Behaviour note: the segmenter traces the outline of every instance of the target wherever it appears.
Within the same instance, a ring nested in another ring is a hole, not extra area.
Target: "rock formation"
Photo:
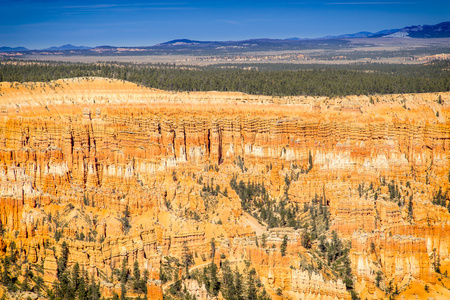
[[[302,232],[292,231],[272,232],[267,244],[280,248],[284,234],[289,236],[288,256],[252,245],[256,235],[266,232],[267,225],[247,218],[238,195],[229,184],[234,175],[244,182],[262,182],[273,200],[279,201],[285,197],[301,208],[317,196],[329,208],[331,229],[351,244],[350,258],[357,292],[365,295],[374,294],[378,271],[383,272],[380,289],[391,281],[406,293],[411,286],[409,278],[434,286],[441,275],[436,273],[436,258],[440,260],[442,273],[450,267],[449,215],[448,208],[431,203],[439,187],[445,192],[449,186],[450,112],[450,93],[361,96],[350,96],[345,98],[252,96],[240,93],[199,92],[183,93],[147,89],[128,82],[99,78],[76,78],[44,83],[0,83],[0,220],[4,233],[0,244],[5,250],[14,240],[21,257],[31,263],[43,263],[45,282],[52,283],[57,277],[57,259],[61,254],[61,243],[66,240],[69,248],[68,264],[72,266],[76,262],[101,282],[103,295],[112,295],[114,288],[107,282],[125,258],[130,271],[137,260],[141,271],[148,270],[148,296],[153,299],[162,299],[162,286],[159,276],[162,256],[182,257],[186,248],[200,256],[210,254],[211,238],[221,243],[217,253],[233,259],[249,259],[269,290],[279,288],[295,298],[348,299],[349,295],[341,279],[318,270],[308,272],[295,264],[299,251],[307,255],[300,242]],[[195,282],[185,281],[185,285],[191,293],[204,299],[206,290]],[[125,210],[130,212],[129,229],[124,219]],[[220,192],[204,193],[206,187]],[[440,95],[444,104],[436,103]]]

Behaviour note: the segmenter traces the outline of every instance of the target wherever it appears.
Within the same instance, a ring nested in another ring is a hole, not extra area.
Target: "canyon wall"
[[[46,283],[56,279],[56,261],[60,254],[62,241],[68,241],[70,266],[77,262],[98,279],[106,281],[125,258],[130,269],[137,260],[140,269],[149,271],[149,292],[152,298],[162,298],[162,286],[159,280],[161,257],[169,255],[181,257],[186,247],[199,254],[209,253],[212,237],[219,241],[253,237],[266,230],[266,224],[259,225],[246,221],[239,197],[230,186],[230,181],[236,173],[245,182],[263,183],[274,200],[284,198],[286,176],[297,174],[291,181],[287,195],[290,203],[309,204],[315,196],[322,198],[330,213],[330,228],[351,243],[350,258],[358,292],[374,294],[377,270],[382,272],[386,282],[391,280],[407,290],[406,277],[432,284],[437,283],[433,255],[438,255],[443,266],[449,262],[449,237],[450,215],[447,208],[430,203],[439,188],[446,192],[449,185],[450,111],[450,93],[441,93],[342,97],[338,98],[253,96],[240,93],[169,92],[145,88],[126,82],[100,78],[75,78],[46,83],[0,83],[0,223],[5,230],[2,241],[6,245],[13,241],[20,246],[22,256],[34,263],[43,263]],[[297,298],[326,296],[347,299],[349,295],[339,278],[324,278],[320,271],[309,273],[295,265],[293,269],[291,259],[303,247],[296,241],[290,243],[293,255],[283,258],[244,246],[222,251],[237,256],[243,251],[269,286],[291,292]],[[222,191],[215,197],[205,197],[201,190],[207,184]],[[123,213],[127,208],[132,217],[129,232],[123,222]],[[196,293],[204,295],[202,288],[192,283],[185,283]],[[397,194],[391,198],[390,183],[397,185]],[[55,233],[62,230],[62,239],[55,240]],[[443,105],[436,102],[440,95]]]

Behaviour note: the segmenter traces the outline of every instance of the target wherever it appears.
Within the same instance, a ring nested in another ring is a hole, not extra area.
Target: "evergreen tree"
[[[306,229],[303,232],[302,236],[301,243],[304,248],[309,249],[312,247],[311,240],[311,238],[309,234]]]
[[[215,252],[216,251],[215,246],[215,240],[216,239],[212,238],[210,244],[211,248],[210,257],[212,258],[212,262],[214,262]]]
[[[313,160],[312,155],[310,150],[309,149],[308,156],[308,167],[307,172],[309,172],[313,167]]]
[[[220,289],[220,283],[219,279],[217,275],[217,266],[213,263],[211,263],[208,268],[209,269],[210,287],[209,291],[212,295],[217,296]]]
[[[140,274],[139,265],[137,261],[135,261],[133,265],[133,288],[135,291],[139,291],[141,288],[141,279]]]
[[[122,265],[120,273],[120,280],[123,284],[127,283],[128,278],[128,274],[127,261],[125,257],[122,262]]]
[[[140,282],[140,291],[145,294],[147,294],[147,282],[149,278],[149,274],[148,270],[144,270],[142,278]]]
[[[285,256],[286,252],[287,245],[288,239],[287,235],[284,235],[282,243],[280,247],[281,255],[284,256]]]
[[[79,300],[83,300],[87,298],[87,288],[86,286],[88,282],[87,281],[87,274],[83,266],[83,269],[79,278],[77,290],[77,297]]]
[[[88,298],[92,300],[99,300],[100,298],[100,284],[95,282],[94,278],[92,277],[89,285],[88,292]],[[88,276],[85,277],[88,278]]]
[[[188,277],[189,275],[189,267],[192,263],[193,265],[194,260],[193,256],[189,249],[187,245],[187,244],[186,240],[183,244],[183,254],[182,252],[183,263],[185,268],[185,272]]]
[[[24,274],[24,278],[21,284],[21,290],[24,291],[30,291],[30,277],[34,276],[33,275],[33,274],[29,268],[29,266],[28,266],[25,271]]]
[[[234,299],[243,299],[242,294],[243,296],[243,289],[242,276],[238,271],[236,266],[235,275],[235,284],[236,298]]]
[[[58,279],[61,279],[62,274],[64,273],[67,267],[68,257],[69,252],[67,243],[65,241],[62,243],[62,247],[61,256],[58,258],[57,263],[57,275]]]
[[[265,233],[263,233],[261,242],[261,246],[262,248],[266,248],[267,244],[267,237]]]
[[[173,295],[177,294],[180,290],[181,292],[181,281],[179,277],[178,271],[176,270],[175,269],[174,279],[174,283],[171,287],[170,290]]]
[[[134,281],[139,281],[140,279],[140,274],[139,265],[137,261],[135,261],[133,265],[133,277]]]
[[[126,288],[125,283],[122,282],[121,285],[121,291],[120,300],[125,300],[127,299],[126,294],[127,290],[126,292]]]
[[[122,227],[124,234],[127,234],[131,228],[131,226],[130,222],[131,216],[128,205],[126,205],[124,212],[123,210],[123,215],[121,219],[120,220],[122,224]]]
[[[33,278],[34,279],[34,283],[33,292],[38,293],[40,293],[44,287],[44,281],[42,277],[43,276],[38,275]]]
[[[69,297],[70,299],[74,299],[80,283],[80,270],[78,262],[76,263],[75,263],[72,269],[71,278],[70,277]]]
[[[255,276],[256,272],[255,269],[251,269],[247,276],[246,298],[248,300],[257,300],[257,291],[255,283]]]
[[[228,262],[226,261],[225,261],[222,266],[222,272],[221,289],[223,294],[226,299],[234,299],[235,297],[236,292],[234,282],[234,277],[233,272],[232,272]]]
[[[408,217],[411,221],[413,218],[413,204],[412,199],[413,201],[412,197],[414,196],[411,195],[409,200],[408,207]]]

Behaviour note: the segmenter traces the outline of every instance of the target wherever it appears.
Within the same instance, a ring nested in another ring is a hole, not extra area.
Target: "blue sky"
[[[200,40],[238,40],[254,38],[281,38],[298,37],[309,38],[365,31],[373,32],[385,29],[400,28],[412,25],[435,24],[445,21],[450,21],[450,1],[413,1],[364,1],[342,0],[314,1],[283,1],[243,1],[193,1],[187,0],[159,1],[132,0],[126,1],[113,0],[97,1],[37,0],[0,0],[0,46],[24,46],[31,49],[37,49],[68,44],[91,46],[104,45],[127,46],[139,46],[152,45],[174,39],[185,38]]]

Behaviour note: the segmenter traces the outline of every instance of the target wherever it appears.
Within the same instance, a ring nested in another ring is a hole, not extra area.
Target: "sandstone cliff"
[[[198,255],[209,253],[211,238],[228,240],[221,249],[223,254],[237,257],[244,253],[270,288],[281,288],[297,298],[349,297],[341,280],[318,271],[307,273],[292,261],[301,247],[299,240],[290,239],[288,257],[238,243],[239,239],[252,239],[266,230],[266,225],[245,220],[239,195],[229,186],[234,175],[246,182],[264,183],[271,197],[278,202],[286,194],[291,204],[307,205],[317,195],[330,210],[330,228],[352,243],[350,255],[357,292],[374,294],[378,270],[383,274],[382,285],[391,281],[404,291],[409,289],[409,277],[434,286],[439,277],[433,264],[438,256],[443,270],[450,265],[448,228],[450,215],[446,208],[431,203],[439,186],[445,191],[449,188],[450,93],[362,96],[352,96],[343,98],[254,96],[238,93],[177,93],[144,88],[127,82],[98,78],[75,78],[46,83],[0,83],[0,223],[5,230],[2,243],[17,242],[22,258],[32,263],[43,263],[45,281],[50,284],[55,278],[62,240],[69,244],[69,266],[77,262],[94,277],[106,283],[125,258],[130,269],[137,260],[140,269],[149,271],[148,293],[151,298],[162,298],[162,287],[159,277],[162,256],[182,257],[185,246]],[[126,232],[122,218],[127,206],[131,215],[130,231]],[[199,295],[205,294],[201,287],[186,281],[187,288]],[[217,194],[201,191],[207,185],[219,190]],[[103,293],[109,296],[113,292],[103,285]],[[54,237],[60,230],[62,238],[57,242]],[[287,175],[291,179],[287,190],[285,182]],[[273,240],[278,248],[282,240]],[[437,104],[439,94],[444,104]]]

